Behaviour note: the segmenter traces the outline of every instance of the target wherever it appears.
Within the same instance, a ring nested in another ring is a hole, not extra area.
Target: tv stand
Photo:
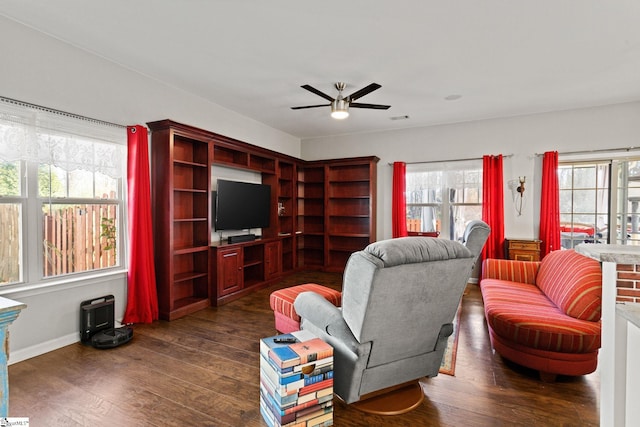
[[[211,290],[216,293],[212,295],[212,304],[218,306],[239,298],[269,285],[280,278],[283,274],[282,265],[282,238],[277,237],[267,238],[263,236],[260,240],[230,244],[224,243],[211,246],[210,256],[211,270]]]
[[[242,235],[239,235],[229,236],[226,241],[230,244],[244,242],[252,241],[256,240],[256,235],[254,234],[246,234]]]

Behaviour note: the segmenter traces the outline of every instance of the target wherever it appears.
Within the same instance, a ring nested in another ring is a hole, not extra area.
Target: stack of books
[[[260,344],[260,411],[266,423],[272,427],[323,427],[333,425],[333,347],[306,331],[297,331],[289,334],[283,334],[261,339]]]

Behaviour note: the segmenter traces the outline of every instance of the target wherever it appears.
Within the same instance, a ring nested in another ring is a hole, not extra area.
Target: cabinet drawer
[[[509,241],[509,249],[514,249],[535,250],[533,251],[539,250],[539,242],[531,241]]]

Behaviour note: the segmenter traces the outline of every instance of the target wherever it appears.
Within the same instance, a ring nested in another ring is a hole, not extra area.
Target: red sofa
[[[554,381],[557,375],[584,375],[595,371],[601,340],[601,306],[602,276],[600,263],[572,250],[558,250],[550,253],[539,262],[490,259],[484,260],[480,285],[484,304],[485,315],[493,349],[503,357],[516,363],[539,371],[542,381]]]

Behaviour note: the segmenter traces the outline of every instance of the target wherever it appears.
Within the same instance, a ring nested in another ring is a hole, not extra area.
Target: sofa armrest
[[[494,279],[511,281],[521,283],[532,284],[536,284],[536,278],[541,262],[537,261],[524,261],[497,259],[487,259],[483,261],[482,272],[482,280],[487,279]]]

